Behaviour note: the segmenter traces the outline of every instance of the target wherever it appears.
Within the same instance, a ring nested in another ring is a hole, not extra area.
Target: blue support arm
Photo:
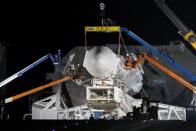
[[[26,67],[20,71],[16,73],[18,76],[22,76],[22,75],[30,70],[35,67],[49,58],[49,55],[46,55],[44,56],[33,63]]]
[[[53,63],[54,64],[58,64],[60,63],[61,55],[60,57],[61,53],[59,49],[58,52],[58,53],[53,56],[50,54],[48,54],[44,56],[28,66],[18,72],[11,76],[1,82],[0,83],[0,88],[12,81],[17,78],[22,76],[22,75],[35,67],[41,63],[45,61],[50,58],[50,59]]]
[[[171,64],[178,70],[187,76],[192,80],[190,81],[196,82],[196,76],[194,75],[189,71],[177,63],[175,62],[168,56],[161,51],[156,48],[152,46],[141,38],[132,32],[130,31],[126,28],[121,28],[121,32],[126,32],[128,36],[129,36],[134,39],[141,44],[146,48],[149,49],[149,50],[157,55],[161,56],[161,58],[162,58],[167,62]]]

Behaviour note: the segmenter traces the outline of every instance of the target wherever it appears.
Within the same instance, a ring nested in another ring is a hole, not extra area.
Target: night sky
[[[44,2],[27,1],[25,2],[14,2],[0,3],[0,41],[7,43],[7,76],[11,75],[48,53],[55,53],[60,48],[65,55],[71,48],[77,45],[84,45],[84,25],[96,25],[100,24],[99,11],[99,4],[103,1],[106,5],[107,16],[115,21],[117,25],[120,25],[128,28],[150,43],[155,44],[169,44],[169,41],[174,40],[182,40],[181,36],[178,35],[177,29],[155,4],[153,0],[102,0],[76,1],[72,0],[72,1],[67,0],[63,2],[50,1]],[[22,77],[7,85],[7,96],[11,96],[44,83],[45,81],[45,73],[52,71],[52,63],[48,61],[27,73]],[[167,0],[168,5],[190,29],[196,29],[195,7],[196,1],[194,0]],[[12,113],[11,119],[17,118],[15,115],[19,117],[28,111],[28,96],[22,100],[17,101],[9,105]],[[137,42],[133,41],[131,42],[135,43]]]

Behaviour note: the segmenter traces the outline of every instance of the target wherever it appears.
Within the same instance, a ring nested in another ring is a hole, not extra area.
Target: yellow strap
[[[190,44],[194,47],[195,50],[196,48],[196,41]]]
[[[194,32],[192,31],[188,32],[184,37],[184,39],[188,41],[189,37],[192,35],[194,35]]]
[[[184,39],[190,43],[193,47],[195,50],[196,48],[196,41],[192,42],[189,41],[189,37],[193,35],[195,35],[193,31],[191,31],[187,33],[184,37]]]
[[[120,32],[120,26],[86,26],[85,28],[85,32]]]

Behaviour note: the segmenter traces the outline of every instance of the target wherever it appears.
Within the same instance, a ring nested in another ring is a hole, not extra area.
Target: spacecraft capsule
[[[97,47],[99,46],[95,47],[86,52],[85,59],[83,65],[87,70],[90,74],[96,78],[103,79],[110,77],[114,74],[117,66],[118,58],[116,54],[109,48],[105,46],[103,46]]]
[[[142,87],[143,82],[142,73],[140,69],[136,69],[132,68],[128,70],[127,70],[123,68],[124,60],[121,55],[118,57],[111,49],[105,46],[101,46],[99,47],[94,47],[86,52],[83,65],[87,70],[90,74],[96,78],[101,79],[105,79],[110,78],[119,79],[123,81],[124,81],[125,92],[131,95],[138,93],[139,93]]]

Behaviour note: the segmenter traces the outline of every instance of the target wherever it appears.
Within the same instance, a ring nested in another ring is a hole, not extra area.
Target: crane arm
[[[186,75],[187,77],[191,79],[191,81],[196,82],[196,75],[194,75],[188,70],[179,64],[174,61],[174,60],[169,57],[164,53],[151,45],[149,43],[145,41],[141,38],[135,34],[131,31],[130,31],[126,28],[121,28],[121,32],[126,32],[127,35],[134,39],[142,45],[153,53],[159,56],[167,62],[173,66],[179,71]]]
[[[154,0],[155,2],[158,6],[163,12],[172,22],[178,29],[179,30],[179,34],[183,36],[185,40],[191,44],[195,51],[196,49],[196,35],[192,30],[188,29],[189,28],[185,26],[182,22],[174,13],[165,3],[165,0]]]
[[[12,102],[26,96],[34,93],[39,91],[53,86],[63,82],[69,80],[73,78],[72,76],[65,76],[64,78],[57,80],[41,86],[34,88],[28,91],[26,91],[22,93],[16,95],[5,99],[5,104]]]
[[[15,79],[21,76],[26,72],[30,70],[41,63],[49,58],[49,55],[46,55],[44,56],[33,63],[23,69],[11,76],[1,82],[0,83],[0,87],[2,87]]]
[[[177,81],[183,85],[187,88],[193,91],[194,92],[196,92],[196,87],[191,84],[185,80],[181,77],[170,70],[166,68],[157,61],[154,59],[146,55],[140,55],[138,58],[138,62],[136,62],[135,67],[135,68],[138,67],[139,64],[143,62],[143,60],[146,60],[161,70]]]
[[[0,88],[4,86],[15,79],[22,76],[22,75],[35,67],[48,59],[50,59],[53,63],[54,64],[58,64],[60,61],[60,56],[61,58],[60,54],[60,50],[58,50],[58,53],[54,55],[48,54],[42,57],[36,61],[24,68],[11,76],[7,78],[1,82],[0,83]]]

